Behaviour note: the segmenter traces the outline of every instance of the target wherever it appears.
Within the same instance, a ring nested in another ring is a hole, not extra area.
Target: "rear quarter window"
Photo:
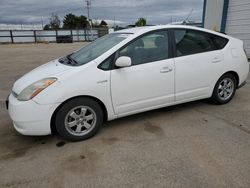
[[[211,38],[217,50],[222,49],[225,47],[229,40],[226,38],[219,36],[211,34]]]

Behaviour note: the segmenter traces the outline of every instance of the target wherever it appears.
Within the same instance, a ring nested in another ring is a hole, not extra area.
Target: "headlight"
[[[57,79],[58,78],[47,78],[40,80],[34,83],[27,87],[23,90],[22,91],[18,96],[17,99],[21,101],[26,101],[31,99],[37,95],[43,90],[49,86],[50,85],[54,83]]]

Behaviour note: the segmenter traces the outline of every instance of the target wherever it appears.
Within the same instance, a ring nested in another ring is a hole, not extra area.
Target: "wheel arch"
[[[108,119],[108,114],[107,109],[104,103],[99,99],[93,96],[85,95],[81,95],[79,96],[75,96],[68,99],[63,102],[57,107],[53,113],[50,121],[50,125],[51,131],[52,133],[56,133],[57,131],[56,132],[55,122],[55,118],[58,111],[64,104],[71,100],[78,98],[88,98],[93,100],[97,102],[101,107],[103,111],[104,122],[105,121]]]
[[[221,76],[218,80],[223,76],[226,74],[230,74],[234,76],[236,80],[237,84],[236,83],[237,87],[235,88],[238,88],[239,84],[239,76],[237,72],[233,71],[228,71],[226,72],[222,75]]]
[[[212,94],[210,98],[215,104],[219,104],[219,105],[228,103],[233,97],[237,88],[238,88],[239,84],[239,76],[237,72],[233,71],[228,71],[224,73],[219,77],[214,86]],[[235,87],[233,92],[231,96],[227,99],[224,100],[220,99],[219,98],[216,91],[217,89],[217,85],[219,82],[225,75],[230,75],[235,78],[236,83],[236,87]]]
[[[216,80],[215,81],[214,85],[213,86],[212,92],[211,93],[211,97],[215,89],[217,83],[221,78],[222,77],[227,74],[230,74],[234,76],[236,80],[237,84],[236,90],[238,88],[239,84],[239,76],[237,72],[231,70],[229,71],[228,71],[224,73]]]

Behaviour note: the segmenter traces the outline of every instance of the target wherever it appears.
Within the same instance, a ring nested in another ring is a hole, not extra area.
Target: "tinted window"
[[[208,33],[203,32],[194,30],[189,30],[181,29],[179,30],[175,30],[176,51],[177,55],[177,56],[181,56],[188,55],[216,50],[217,49],[212,39],[210,34]]]
[[[210,35],[213,42],[216,48],[217,49],[221,49],[225,47],[228,42],[228,39],[227,39],[223,37],[217,36],[212,34]]]
[[[132,61],[132,65],[136,65],[151,62],[167,59],[169,57],[168,52],[168,35],[167,31],[159,31],[157,32],[151,33],[144,36],[134,41],[124,48],[120,50],[119,55],[120,56],[126,56],[130,57]]]
[[[111,56],[101,63],[98,67],[99,68],[103,70],[110,70],[111,63],[113,62],[113,55]]]

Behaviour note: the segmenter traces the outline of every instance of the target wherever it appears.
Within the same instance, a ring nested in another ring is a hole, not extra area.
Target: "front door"
[[[164,31],[156,31],[145,35],[137,39],[119,51],[119,56],[127,56],[131,58],[132,62],[132,66],[124,68],[115,69],[111,71],[111,87],[112,99],[115,113],[121,116],[135,113],[167,105],[174,102],[174,62],[173,58],[170,58],[169,52],[168,33],[165,29]]]

